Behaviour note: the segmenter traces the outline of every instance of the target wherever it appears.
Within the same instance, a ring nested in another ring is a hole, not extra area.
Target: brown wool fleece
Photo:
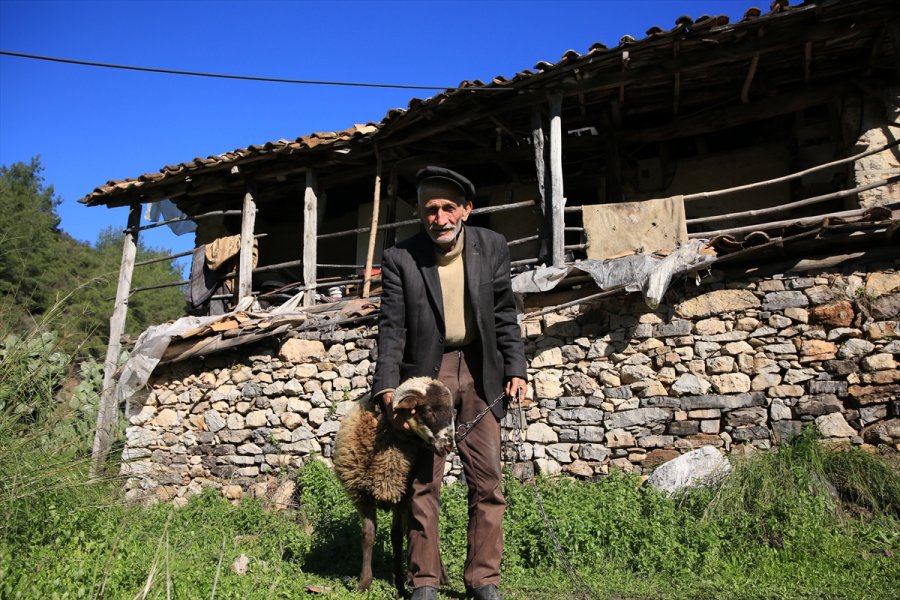
[[[354,504],[373,499],[377,502],[394,504],[400,501],[406,492],[411,469],[418,447],[414,440],[401,440],[373,411],[360,407],[346,416],[336,436],[333,463],[335,472]]]

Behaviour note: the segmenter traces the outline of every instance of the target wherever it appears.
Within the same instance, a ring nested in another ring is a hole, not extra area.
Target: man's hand
[[[380,398],[384,411],[385,416],[394,429],[399,430],[409,430],[409,425],[403,417],[393,411],[392,404],[394,393],[393,391],[388,391],[381,395]]]
[[[518,377],[512,377],[507,380],[505,391],[506,395],[514,402],[520,402],[525,398],[527,390],[527,385],[525,379]]]

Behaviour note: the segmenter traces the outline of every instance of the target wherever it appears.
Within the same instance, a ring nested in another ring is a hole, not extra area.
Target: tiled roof
[[[729,17],[704,15],[696,19],[685,16],[679,17],[671,29],[654,26],[648,29],[644,38],[639,41],[628,35],[621,37],[618,47],[610,49],[600,42],[592,44],[584,54],[568,49],[556,63],[540,61],[530,70],[519,71],[513,78],[498,76],[487,83],[478,80],[461,82],[459,86],[426,99],[413,98],[406,109],[391,109],[380,122],[354,126],[341,132],[321,132],[299,137],[292,141],[283,140],[237,149],[233,151],[164,167],[157,172],[144,174],[136,178],[111,181],[82,198],[81,202],[90,205],[106,204],[114,198],[141,193],[142,189],[177,180],[178,176],[188,177],[194,173],[225,169],[240,163],[296,154],[324,148],[334,152],[349,151],[350,145],[375,137],[378,133],[404,123],[413,113],[430,110],[453,101],[460,96],[471,97],[471,91],[465,88],[484,87],[494,88],[539,86],[547,77],[553,77],[574,67],[617,65],[623,50],[633,51],[652,47],[677,36],[680,41],[706,43],[713,36],[729,35],[740,30],[742,25],[751,22],[756,23],[816,9],[818,5],[807,3],[791,8],[786,0],[773,0],[768,13],[764,14],[757,8],[749,8],[739,24],[729,25]]]

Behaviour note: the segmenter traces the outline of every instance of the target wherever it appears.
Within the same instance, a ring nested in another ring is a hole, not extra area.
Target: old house
[[[138,222],[143,205],[165,201],[177,215],[162,222],[197,224],[191,290],[196,318],[146,333],[121,373],[107,360],[104,409],[99,418],[95,454],[104,455],[118,402],[125,402],[129,423],[122,467],[131,497],[182,501],[208,484],[222,488],[229,497],[273,492],[283,469],[297,466],[312,453],[328,459],[338,418],[366,391],[377,349],[374,342],[380,250],[415,227],[413,173],[426,164],[443,164],[470,175],[479,191],[473,221],[503,233],[509,241],[531,367],[526,444],[509,449],[505,458],[524,476],[536,471],[591,477],[619,468],[643,472],[689,448],[710,444],[729,452],[767,446],[795,436],[805,422],[815,421],[826,437],[858,444],[900,445],[900,339],[900,254],[897,242],[900,202],[900,7],[887,0],[827,0],[793,5],[775,0],[767,14],[753,8],[736,24],[723,17],[681,18],[669,28],[653,27],[639,40],[626,35],[614,49],[600,44],[489,82],[473,81],[388,113],[381,122],[240,149],[99,187],[82,200],[87,206],[131,206],[109,353],[117,357],[129,293],[153,293],[129,288],[136,236],[149,226]]]

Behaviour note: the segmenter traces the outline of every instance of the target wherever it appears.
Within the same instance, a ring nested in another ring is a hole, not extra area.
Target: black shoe
[[[414,589],[410,600],[437,600],[438,597],[437,592],[438,592],[437,588],[432,587],[428,586],[422,586]]]
[[[502,600],[502,597],[499,592],[496,585],[492,584],[487,584],[468,591],[467,597],[472,598],[475,600]]]

